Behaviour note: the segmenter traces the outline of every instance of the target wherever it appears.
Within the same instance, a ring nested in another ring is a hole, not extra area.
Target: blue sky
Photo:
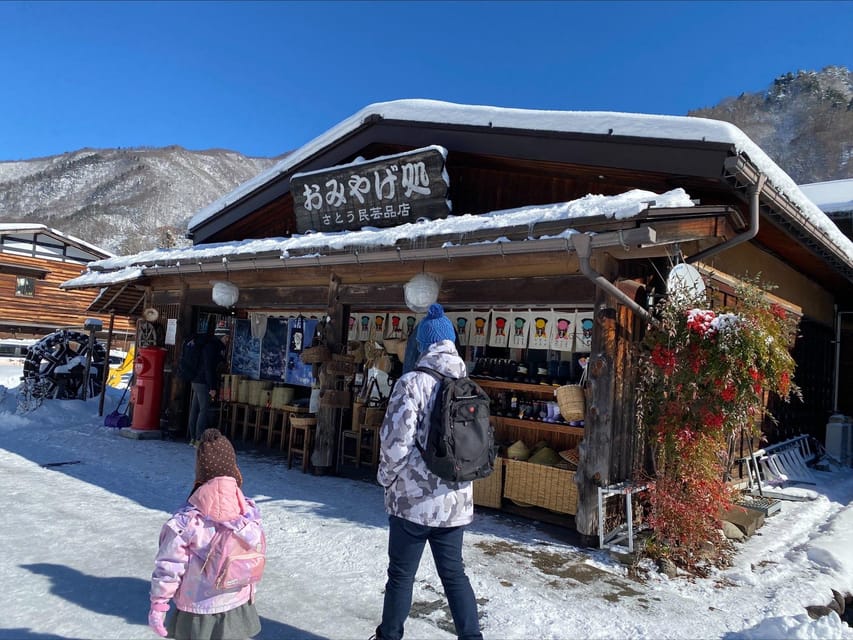
[[[256,156],[274,156],[298,147],[370,103],[403,98],[429,98],[469,104],[568,110],[597,110],[680,115],[738,94],[766,89],[779,74],[836,65],[853,69],[853,2],[508,2],[164,2],[4,2],[0,2],[0,124],[0,161],[34,158],[90,147],[183,146],[190,149],[225,148]]]

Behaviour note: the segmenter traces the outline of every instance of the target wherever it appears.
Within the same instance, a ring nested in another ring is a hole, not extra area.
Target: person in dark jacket
[[[200,335],[195,339],[202,341],[200,363],[191,381],[191,404],[188,425],[188,429],[191,445],[196,447],[207,426],[209,410],[211,401],[215,399],[219,383],[219,374],[220,366],[226,361],[226,351],[230,336],[229,328],[225,325],[221,324],[216,327],[213,335]]]

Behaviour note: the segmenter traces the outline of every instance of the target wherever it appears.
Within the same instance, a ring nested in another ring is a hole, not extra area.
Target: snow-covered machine
[[[23,379],[33,397],[65,399],[93,397],[100,393],[104,377],[104,368],[107,362],[105,346],[86,333],[68,329],[62,329],[44,337],[28,348],[23,367]],[[84,386],[87,376],[88,367],[88,388],[84,390]]]

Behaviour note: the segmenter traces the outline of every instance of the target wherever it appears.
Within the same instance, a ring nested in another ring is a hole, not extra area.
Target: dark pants
[[[204,430],[207,428],[210,405],[209,387],[203,383],[197,383],[193,382],[191,385],[192,389],[191,398],[191,406],[188,424],[188,430],[190,439],[199,440]]]
[[[389,563],[382,619],[376,635],[383,640],[398,640],[403,637],[405,621],[411,608],[414,580],[426,542],[428,542],[447,598],[458,636],[462,640],[482,640],[479,624],[475,596],[464,570],[462,555],[463,527],[444,528],[423,526],[394,516],[389,516]]]

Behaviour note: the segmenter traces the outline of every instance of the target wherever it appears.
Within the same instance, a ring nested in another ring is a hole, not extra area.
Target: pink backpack
[[[221,527],[213,537],[202,570],[204,583],[211,585],[214,592],[238,590],[261,580],[265,566],[266,541],[264,532],[259,522],[250,522],[245,526],[257,528],[257,536],[246,536],[259,540],[252,548],[248,547],[242,535],[238,537],[231,528]]]

